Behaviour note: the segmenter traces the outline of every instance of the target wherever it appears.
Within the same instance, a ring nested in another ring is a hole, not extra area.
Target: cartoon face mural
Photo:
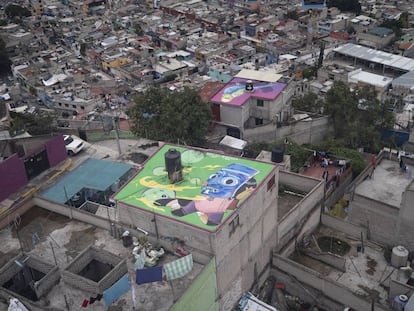
[[[170,199],[175,198],[175,193],[173,190],[158,188],[148,188],[142,193],[142,197],[148,200],[149,201],[155,201],[158,199]]]
[[[240,164],[235,163],[229,165],[226,167],[211,175],[210,176],[207,181],[207,185],[203,186],[201,193],[208,196],[213,197],[218,197],[231,199],[234,198],[238,190],[254,177],[258,172],[257,170]]]
[[[217,153],[174,146],[164,145],[157,153],[153,155],[138,174],[123,188],[114,196],[115,200],[168,217],[178,219],[183,222],[209,231],[213,230],[232,214],[235,209],[252,193],[257,186],[274,168],[272,164],[228,156]],[[164,155],[172,146],[181,152],[181,159],[183,166],[183,180],[177,183],[171,183],[166,172]]]
[[[221,169],[210,176],[207,181],[206,185],[202,187],[201,194],[203,195],[201,199],[190,200],[176,197],[166,198],[159,198],[153,203],[158,206],[167,206],[171,208],[172,215],[179,217],[183,217],[193,213],[196,213],[204,224],[210,226],[216,226],[221,223],[224,213],[229,209],[236,209],[239,198],[243,197],[243,193],[251,191],[256,186],[256,182],[253,177],[259,172],[255,169],[241,164],[233,163]]]

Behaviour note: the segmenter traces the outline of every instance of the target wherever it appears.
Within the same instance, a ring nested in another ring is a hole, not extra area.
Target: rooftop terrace
[[[264,82],[256,80],[252,80],[254,90],[251,92],[247,92],[245,89],[246,83],[249,79],[241,78],[234,78],[215,95],[211,99],[211,101],[217,103],[222,104],[226,104],[236,106],[242,106],[248,99],[252,97],[267,100],[275,100],[287,85],[288,84],[277,82]]]
[[[377,166],[374,173],[373,178],[365,180],[358,185],[355,190],[355,193],[362,196],[391,205],[398,208],[400,207],[402,200],[402,195],[408,185],[412,182],[412,178],[408,178],[406,173],[401,172],[398,162],[385,159],[383,159]],[[409,170],[413,171],[414,167],[408,166]]]
[[[135,259],[132,253],[133,246],[125,247],[120,239],[113,238],[109,232],[85,223],[73,220],[38,207],[34,207],[19,218],[19,224],[16,224],[19,236],[17,236],[15,227],[6,228],[0,231],[0,267],[20,253],[20,241],[26,254],[40,259],[51,265],[55,265],[54,256],[57,264],[61,271],[72,266],[68,264],[91,247],[113,254],[115,258],[126,258],[129,278],[135,281]],[[203,269],[204,265],[194,261],[192,271],[184,277],[173,281],[163,281],[138,285],[134,282],[131,282],[136,294],[136,310],[145,311],[167,311],[190,285]],[[90,293],[67,284],[62,278],[58,283],[45,293],[45,296],[37,303],[59,310],[65,309],[65,297],[72,310],[82,310],[81,305],[84,299],[89,299]],[[87,310],[94,311],[110,310],[114,311],[133,310],[132,291],[129,291],[107,309],[103,300],[97,301],[93,304],[88,305]],[[166,252],[157,265],[163,265],[178,259],[174,254]],[[7,310],[7,306],[0,296],[0,310]],[[33,236],[36,236],[37,243],[33,244]]]
[[[133,178],[115,195],[114,199],[130,206],[142,209],[209,231],[213,231],[231,215],[255,190],[267,175],[275,169],[275,165],[267,163],[229,156],[204,150],[193,149],[169,145],[164,145],[151,157],[145,162],[141,171]],[[176,183],[171,183],[165,168],[165,154],[171,147],[181,152],[181,158],[183,179]]]
[[[303,265],[344,286],[357,295],[376,302],[384,306],[388,306],[388,293],[389,283],[391,279],[398,279],[405,284],[408,280],[408,277],[399,274],[397,269],[390,265],[384,256],[384,249],[378,245],[364,241],[364,248],[362,249],[360,240],[349,236],[328,227],[323,226],[313,233],[313,238],[302,254],[295,252],[291,257],[291,259]],[[323,262],[328,255],[336,259],[330,264]],[[317,248],[315,241],[319,242]],[[338,266],[334,266],[335,261]],[[305,254],[309,251],[309,255]]]

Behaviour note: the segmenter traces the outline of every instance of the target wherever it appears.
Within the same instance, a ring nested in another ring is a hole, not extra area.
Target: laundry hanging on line
[[[105,304],[106,308],[107,307],[122,296],[131,289],[131,287],[128,280],[128,275],[126,274],[122,277],[115,283],[109,288],[103,292],[103,296]]]
[[[192,271],[193,265],[193,259],[192,254],[190,254],[186,256],[172,262],[168,263],[163,266],[165,275],[167,280],[172,280],[183,277],[187,274]]]
[[[153,267],[144,269],[137,269],[136,272],[136,283],[139,285],[153,282],[162,281],[163,275],[163,267],[161,266],[155,266],[157,267]]]

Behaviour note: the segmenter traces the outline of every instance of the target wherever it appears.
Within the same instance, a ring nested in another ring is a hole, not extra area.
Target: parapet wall
[[[104,250],[93,247],[89,247],[83,251],[62,271],[62,275],[63,279],[67,284],[93,294],[97,294],[101,293],[108,288],[123,276],[127,271],[126,259],[122,259],[122,258]],[[94,259],[103,263],[111,265],[115,267],[98,282],[93,281],[78,274],[86,265],[90,263]]]
[[[344,286],[334,281],[329,279],[320,273],[299,264],[281,256],[276,253],[273,253],[272,263],[273,269],[272,273],[278,278],[278,269],[288,274],[298,281],[310,286],[329,298],[336,301],[345,306],[347,306],[359,311],[372,311],[371,301],[366,300],[362,297],[356,295]],[[375,311],[388,311],[389,308],[375,303]]]
[[[288,254],[294,251],[296,241],[301,239],[303,235],[314,230],[319,225],[320,221],[321,208],[324,196],[324,183],[320,180],[293,173],[280,171],[279,183],[303,191],[307,192],[307,195],[295,206],[279,221],[277,237],[278,241],[276,250],[282,252],[282,254]]]

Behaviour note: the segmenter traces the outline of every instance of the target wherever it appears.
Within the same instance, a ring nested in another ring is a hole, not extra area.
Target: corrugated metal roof
[[[400,86],[410,88],[414,86],[414,71],[411,71],[393,80],[392,85],[395,86]]]
[[[378,63],[385,66],[404,71],[414,71],[414,59],[409,58],[369,48],[363,46],[350,43],[347,43],[333,50],[341,54],[349,56],[354,57],[368,61]]]

